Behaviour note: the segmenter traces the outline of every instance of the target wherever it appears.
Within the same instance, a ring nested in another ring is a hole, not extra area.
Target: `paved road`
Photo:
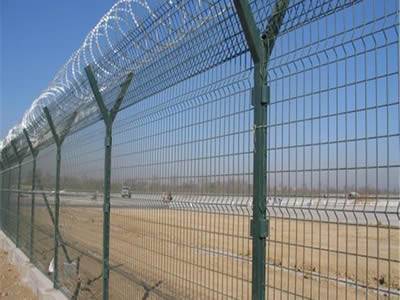
[[[275,197],[267,199],[267,210],[270,216],[287,218],[311,220],[319,220],[332,222],[356,224],[385,225],[389,225],[393,227],[400,228],[400,203],[399,199],[389,198],[391,199],[380,198],[362,203],[353,199],[335,198],[316,198]],[[252,212],[251,204],[252,202],[252,197],[236,196],[215,196],[193,195],[174,195],[171,203],[162,202],[162,194],[132,194],[131,199],[123,198],[118,194],[111,194],[111,204],[113,208],[161,209],[190,210],[190,211],[209,212],[225,214],[234,214],[251,216]],[[93,193],[61,193],[61,206],[86,207],[102,207],[102,195],[98,194],[97,199],[93,199]],[[52,202],[54,198],[50,192],[47,199]]]
[[[267,212],[272,217],[312,220],[320,220],[330,222],[347,223],[352,224],[389,225],[396,228],[400,228],[400,200],[393,197],[387,198],[370,199],[366,201],[355,200],[337,196],[336,198],[278,197],[271,197],[267,199]],[[132,194],[131,198],[122,198],[119,194],[115,193],[111,195],[112,208],[162,209],[169,209],[228,214],[246,215],[251,216],[252,212],[252,198],[248,196],[217,196],[195,195],[174,195],[171,203],[162,202],[163,194]],[[61,192],[61,207],[69,206],[74,207],[102,207],[102,194],[97,194],[97,199],[93,198],[94,193]],[[37,191],[37,206],[44,205],[42,191]],[[23,197],[22,205],[30,205],[30,196],[28,191]],[[46,191],[48,199],[51,205],[54,200],[54,193]]]

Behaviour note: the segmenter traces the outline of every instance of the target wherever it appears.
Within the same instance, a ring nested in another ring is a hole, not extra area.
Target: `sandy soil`
[[[10,264],[7,257],[8,255],[7,251],[0,250],[0,299],[31,300],[38,299],[29,288],[25,286],[21,283],[19,274],[14,265]]]
[[[151,299],[158,298],[201,299],[249,299],[251,295],[251,241],[248,216],[230,215],[160,209],[113,209],[111,221],[111,247],[110,251],[111,267],[111,299],[127,298]],[[369,297],[387,299],[389,288],[398,293],[400,277],[399,229],[380,226],[349,225],[298,220],[271,219],[267,255],[267,294],[273,298],[292,298],[299,297],[313,299],[364,299],[367,293]],[[68,245],[68,253],[74,259],[80,256],[80,269],[79,276],[61,272],[61,282],[73,292],[78,288],[81,299],[97,298],[101,295],[102,209],[62,207],[60,213],[61,235]],[[35,254],[45,270],[52,256],[53,232],[51,221],[45,208],[36,209]],[[66,257],[60,248],[62,268]],[[399,297],[392,295],[393,300]]]

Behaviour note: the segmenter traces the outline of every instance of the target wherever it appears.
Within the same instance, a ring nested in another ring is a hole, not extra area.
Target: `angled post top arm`
[[[54,123],[50,113],[47,107],[44,107],[43,110],[51,131],[53,137],[57,146],[61,146],[61,145],[65,139],[65,138],[68,134],[75,120],[77,115],[77,111],[74,111],[74,112],[71,117],[67,120],[67,124],[66,125],[60,134],[58,134]]]
[[[7,157],[4,151],[4,148],[0,153],[1,162],[2,166],[2,170],[6,170],[9,166],[8,158]]]
[[[98,84],[96,78],[92,69],[90,65],[88,65],[85,69],[86,74],[88,78],[89,83],[95,99],[100,110],[100,111],[104,118],[108,117],[108,111],[104,103],[104,101],[100,91],[98,87]]]
[[[258,63],[262,62],[265,56],[265,50],[261,39],[261,35],[258,29],[256,24],[249,4],[247,0],[234,0],[234,4],[246,39],[251,55],[253,59],[254,63]]]
[[[88,65],[85,69],[86,74],[96,102],[97,102],[100,111],[102,115],[104,120],[111,123],[114,121],[117,114],[128,89],[133,78],[133,73],[129,72],[124,82],[120,86],[121,89],[110,111],[108,111],[103,98],[99,89],[98,83],[96,79],[95,75],[90,65]]]
[[[57,146],[60,146],[60,140],[54,125],[53,120],[47,107],[47,106],[43,108],[44,113],[49,126],[52,134],[53,138],[54,139]]]
[[[264,63],[268,61],[270,56],[278,34],[280,30],[290,0],[277,0],[272,13],[268,21],[266,30],[262,33],[259,31],[252,13],[248,0],[234,0],[234,4],[241,23],[249,49],[255,64],[260,63]]]
[[[2,160],[6,162],[7,165],[9,163],[9,159],[7,154],[6,151],[7,151],[6,148],[6,147],[2,149],[1,153],[0,153],[3,158],[4,159]]]
[[[28,146],[33,157],[37,157],[36,156],[38,152],[37,149],[35,149],[32,143],[28,133],[26,129],[23,129],[23,132],[25,137],[28,144]]]
[[[277,0],[276,5],[275,5],[272,13],[267,22],[267,26],[266,30],[262,33],[261,37],[263,41],[266,51],[266,60],[268,61],[271,54],[281,27],[289,4],[289,0]]]
[[[125,96],[128,89],[133,78],[133,74],[131,71],[127,76],[125,80],[120,86],[121,89],[113,106],[110,112],[111,114],[112,121],[114,121],[115,118]]]
[[[78,114],[78,112],[76,111],[74,111],[70,118],[67,121],[67,123],[59,137],[60,141],[61,145],[62,144],[66,137],[69,133],[71,129],[74,122],[75,121]]]
[[[0,153],[0,166],[1,170],[5,170],[6,168],[6,163],[4,159],[3,161],[3,156],[1,151]]]
[[[21,163],[21,159],[20,155],[21,153],[19,152],[14,140],[10,140],[12,141],[10,142],[14,153],[15,153],[15,155],[17,158],[18,163]]]

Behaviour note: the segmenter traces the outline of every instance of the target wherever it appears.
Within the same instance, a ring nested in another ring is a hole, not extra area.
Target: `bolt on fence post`
[[[103,214],[103,300],[109,300],[109,273],[110,269],[109,264],[110,225],[111,206],[110,203],[111,177],[112,140],[112,126],[121,104],[132,80],[133,74],[129,73],[125,81],[120,85],[121,89],[119,94],[110,112],[105,105],[104,101],[99,89],[97,81],[90,65],[85,68],[86,74],[96,102],[104,120],[106,132],[105,135],[105,146],[104,169],[104,191]]]
[[[21,178],[22,160],[23,158],[18,151],[17,146],[16,146],[14,141],[11,141],[11,145],[16,157],[17,157],[18,165],[17,194],[17,202],[16,231],[16,245],[18,249],[20,245],[19,229],[20,227],[20,196]]]
[[[60,183],[61,161],[61,150],[62,144],[72,125],[74,121],[76,116],[76,112],[71,116],[67,122],[66,126],[62,132],[62,134],[58,134],[54,123],[49,111],[45,106],[43,110],[54,140],[56,145],[56,170],[55,193],[55,201],[54,224],[54,263],[53,284],[54,288],[58,288],[58,259],[59,237],[58,235],[59,231],[59,214],[60,192]]]
[[[288,0],[278,0],[272,13],[267,23],[267,29],[262,35],[257,27],[254,17],[249,4],[247,0],[234,0],[235,7],[254,63],[254,86],[252,92],[252,104],[254,108],[254,139],[253,172],[253,216],[250,227],[253,245],[252,270],[252,299],[265,299],[266,269],[266,239],[268,235],[269,227],[269,221],[266,214],[266,135],[265,129],[267,125],[266,118],[266,108],[269,102],[269,88],[267,84],[267,63],[280,28],[288,5]]]
[[[30,236],[29,253],[29,257],[33,262],[34,258],[33,253],[34,233],[34,229],[35,207],[35,200],[36,178],[36,161],[38,153],[38,151],[34,148],[32,143],[26,130],[27,129],[23,129],[23,132],[27,141],[32,157],[32,171],[31,192],[31,205],[30,226]]]

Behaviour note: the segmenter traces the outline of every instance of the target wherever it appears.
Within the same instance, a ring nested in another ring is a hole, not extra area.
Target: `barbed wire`
[[[4,140],[0,142],[0,151],[6,148],[13,139],[18,149],[28,148],[22,130],[26,129],[35,147],[45,147],[53,142],[48,125],[42,109],[48,107],[58,130],[62,130],[63,125],[72,114],[78,112],[71,131],[76,131],[100,119],[100,115],[85,74],[84,69],[90,63],[95,71],[99,86],[107,104],[113,101],[123,77],[130,71],[135,75],[122,109],[159,92],[179,82],[231,59],[247,51],[247,45],[242,34],[232,0],[216,1],[212,0],[156,1],[138,0],[118,0],[88,34],[81,45],[60,69],[48,86],[33,102],[31,106],[24,114],[21,122],[12,128]],[[282,27],[282,34],[360,1],[361,0],[321,0],[317,1],[301,0],[291,0]],[[254,0],[250,2],[260,32],[266,27],[265,23],[271,13],[275,0]]]

